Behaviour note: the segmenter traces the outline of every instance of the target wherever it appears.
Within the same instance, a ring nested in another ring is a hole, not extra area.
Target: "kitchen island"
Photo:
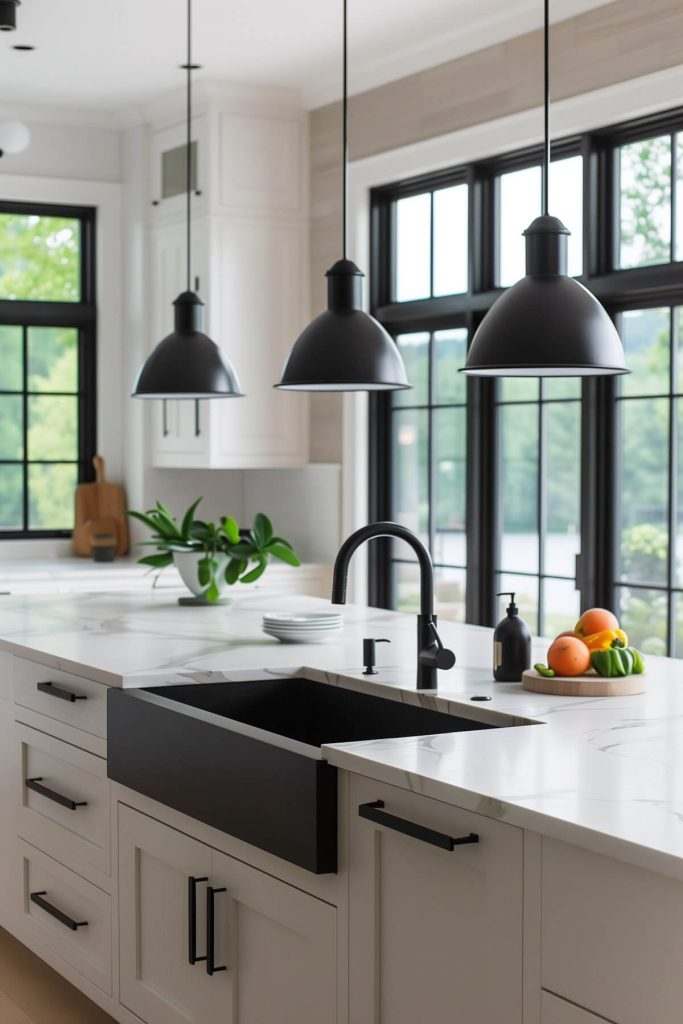
[[[319,599],[243,595],[229,608],[179,608],[173,595],[162,593],[2,598],[0,697],[3,743],[3,862],[16,866],[2,878],[2,923],[121,1021],[213,1021],[216,1006],[225,1002],[230,970],[209,990],[196,963],[187,975],[154,962],[142,922],[159,911],[139,896],[147,856],[157,867],[178,841],[176,867],[193,878],[231,875],[213,862],[220,856],[285,887],[269,894],[268,907],[280,906],[279,930],[293,915],[311,950],[307,959],[296,942],[286,950],[293,963],[290,990],[308,983],[312,1021],[396,1024],[420,1019],[477,1021],[483,1024],[582,1024],[603,1019],[621,1024],[667,1024],[678,1020],[682,984],[670,958],[683,939],[683,664],[649,657],[646,694],[621,698],[561,698],[527,693],[518,685],[491,681],[491,630],[442,622],[439,632],[458,657],[455,669],[440,675],[437,693],[415,692],[415,618],[351,605],[344,609],[345,629],[338,639],[319,645],[282,645],[260,632],[263,611],[325,607]],[[227,681],[270,676],[297,675],[507,727],[323,746],[323,758],[339,770],[339,871],[317,876],[106,779],[106,689]],[[53,922],[31,898],[33,872],[40,887],[82,879],[83,898],[101,924],[96,943]],[[477,833],[480,844],[446,852],[359,817],[357,808],[379,800],[396,816],[443,834]],[[55,807],[25,781],[60,774],[63,788],[89,798],[81,813]],[[270,1022],[245,978],[239,1011],[222,1019]],[[362,676],[362,639],[386,638],[377,677]],[[35,688],[42,681],[71,687],[83,701],[58,701]],[[265,915],[258,883],[242,882],[252,914]],[[276,1023],[309,1019],[283,1001]],[[271,929],[257,940],[277,960],[282,956]],[[213,853],[203,867],[188,843]],[[533,660],[543,657],[548,642],[537,641]],[[295,907],[291,890],[306,895],[307,903]],[[634,970],[646,958],[647,980]],[[447,967],[463,972],[456,985]]]

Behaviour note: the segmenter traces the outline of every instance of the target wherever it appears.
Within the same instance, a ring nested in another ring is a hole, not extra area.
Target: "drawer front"
[[[613,859],[552,840],[542,840],[542,987],[619,1024],[680,1024],[683,1001],[683,976],[680,951],[683,947],[683,883]]]
[[[30,946],[35,942],[48,948],[109,996],[112,990],[111,902],[109,895],[59,863],[17,838],[15,888],[19,899],[18,917],[19,937]]]
[[[609,1024],[604,1017],[598,1017],[575,1005],[546,992],[542,992],[541,999],[541,1024]]]
[[[39,713],[57,721],[101,738],[106,738],[106,686],[73,674],[49,668],[23,658],[14,658],[13,687],[15,704]]]
[[[15,789],[17,810],[17,831],[20,836],[56,858],[80,870],[82,862],[108,874],[110,870],[110,783],[106,776],[106,761],[34,729],[14,723],[15,755],[19,773]]]

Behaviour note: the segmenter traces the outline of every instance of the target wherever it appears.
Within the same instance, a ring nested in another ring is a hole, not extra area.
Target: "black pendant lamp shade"
[[[352,261],[343,259],[336,262],[326,273],[328,284],[328,309],[316,317],[302,332],[289,355],[278,388],[290,390],[319,391],[391,390],[410,388],[400,352],[393,340],[379,322],[362,310],[362,273]]]
[[[174,302],[175,330],[157,345],[140,370],[134,388],[135,396],[145,398],[184,398],[193,399],[234,397],[241,396],[240,386],[234,371],[224,358],[218,346],[202,331],[203,303],[195,292],[182,292]]]
[[[152,399],[200,399],[241,397],[242,393],[237,375],[217,344],[202,332],[203,304],[198,295],[190,289],[191,275],[191,118],[192,110],[191,75],[194,68],[191,57],[191,0],[187,0],[187,62],[183,65],[187,73],[186,204],[187,289],[174,300],[175,329],[156,346],[139,371],[133,390],[133,397]]]
[[[12,31],[16,29],[16,16],[17,8],[20,4],[21,0],[0,0],[0,31]]]
[[[362,272],[347,256],[348,230],[348,177],[347,0],[343,0],[343,95],[342,112],[343,134],[343,194],[342,210],[343,258],[335,263],[326,273],[328,285],[328,308],[307,326],[294,344],[283,369],[277,388],[285,390],[316,391],[378,391],[410,388],[402,358],[396,344],[380,323],[362,310]]]
[[[567,275],[567,246],[569,231],[560,220],[548,214],[548,188],[550,161],[549,111],[549,0],[544,0],[545,146],[542,173],[542,215],[534,220],[524,233],[526,241],[526,276],[502,294],[487,313],[474,335],[462,373],[475,376],[574,377],[628,373],[621,341],[613,323],[600,303],[582,284]]]
[[[577,281],[567,275],[567,245],[569,232],[559,219],[545,214],[535,219],[524,233],[526,241],[526,276],[504,292],[485,316],[474,336],[463,373],[482,376],[584,376],[628,373],[621,341],[611,319],[593,294]]]

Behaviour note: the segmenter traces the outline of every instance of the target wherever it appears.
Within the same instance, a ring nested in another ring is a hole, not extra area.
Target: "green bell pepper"
[[[644,670],[644,660],[641,654],[633,647],[614,647],[604,650],[594,651],[591,655],[591,666],[601,677],[612,678],[626,676],[632,674],[641,674]]]

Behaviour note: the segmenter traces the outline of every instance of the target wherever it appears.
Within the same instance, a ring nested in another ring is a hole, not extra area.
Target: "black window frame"
[[[453,327],[464,321],[471,339],[480,321],[504,289],[496,287],[497,180],[500,174],[542,162],[541,145],[374,188],[370,197],[370,311],[393,334]],[[552,159],[581,154],[583,158],[583,274],[577,279],[594,293],[615,320],[623,310],[683,304],[683,261],[677,261],[672,234],[671,262],[636,268],[616,268],[620,210],[616,153],[621,145],[668,133],[683,132],[683,106],[553,141]],[[467,294],[397,303],[392,298],[393,205],[396,199],[465,180],[469,186],[469,290]],[[581,388],[582,450],[581,553],[577,561],[576,581],[583,605],[613,606],[616,594],[619,537],[617,527],[618,476],[613,460],[619,435],[617,389],[614,378],[584,378]],[[468,413],[467,524],[477,523],[477,530],[467,530],[467,622],[491,626],[497,613],[495,578],[497,557],[499,501],[496,399],[500,383],[493,379],[467,378]],[[370,488],[369,519],[389,519],[391,507],[390,393],[370,395]],[[388,544],[381,541],[370,549],[369,600],[372,605],[391,607],[394,602]],[[665,591],[671,608],[673,591],[670,571]],[[676,215],[672,194],[672,224]]]
[[[77,460],[64,460],[70,464],[76,461],[78,466],[78,483],[94,480],[93,460],[97,443],[97,317],[96,274],[96,208],[88,206],[0,200],[0,214],[8,213],[76,219],[80,222],[80,300],[74,302],[45,300],[16,300],[0,299],[0,325],[21,327],[25,365],[27,348],[27,330],[34,327],[58,327],[75,328],[78,332],[78,417]],[[29,460],[26,441],[28,425],[26,411],[29,393],[25,371],[23,391],[11,393],[23,396],[24,416],[23,424],[24,446],[22,460],[0,460],[4,464],[22,464],[24,477],[23,506],[23,527],[19,530],[0,530],[0,540],[15,540],[58,539],[71,537],[71,530],[29,529],[29,507],[28,468],[30,464],[39,464],[41,460]],[[61,460],[51,459],[48,464],[59,464]]]

